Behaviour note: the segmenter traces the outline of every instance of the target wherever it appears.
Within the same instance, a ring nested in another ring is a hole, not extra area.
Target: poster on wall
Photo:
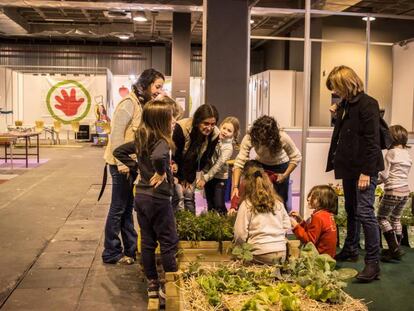
[[[95,76],[68,76],[64,77],[44,76],[39,77],[42,91],[48,112],[53,119],[60,121],[65,124],[69,124],[73,121],[79,121],[92,119],[94,114],[94,106],[100,104],[96,101],[103,101],[104,88],[100,84],[100,80],[103,80]]]

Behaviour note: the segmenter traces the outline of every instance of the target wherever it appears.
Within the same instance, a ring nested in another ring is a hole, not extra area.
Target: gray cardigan
[[[228,170],[229,168],[227,162],[231,158],[233,151],[233,139],[227,139],[225,140],[220,140],[216,147],[213,155],[211,159],[208,164],[203,171],[203,179],[207,182],[213,178],[222,179],[228,179]]]

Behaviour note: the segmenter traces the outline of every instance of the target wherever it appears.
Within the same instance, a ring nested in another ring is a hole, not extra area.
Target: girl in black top
[[[155,250],[159,241],[164,272],[177,272],[177,266],[175,257],[177,249],[178,240],[171,200],[173,185],[173,176],[170,168],[171,154],[175,147],[171,136],[175,121],[173,117],[173,110],[171,105],[167,105],[161,100],[153,100],[144,107],[142,117],[142,122],[135,135],[135,141],[119,146],[114,152],[114,156],[133,171],[139,171],[138,182],[136,186],[135,207],[141,232],[141,246],[144,271],[148,281],[148,296],[153,298],[158,296],[159,290],[159,283],[155,259]],[[131,158],[131,153],[136,155],[137,161]]]

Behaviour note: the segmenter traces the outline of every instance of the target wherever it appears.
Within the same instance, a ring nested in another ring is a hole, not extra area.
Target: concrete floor
[[[102,159],[103,149],[84,144],[82,148],[41,148],[41,158],[49,158],[48,162],[34,169],[17,171],[18,176],[0,185],[0,289],[0,309],[6,310],[146,310],[146,288],[137,264],[129,266],[104,265],[101,260],[103,231],[110,199],[110,184],[107,188],[104,196],[98,204],[96,200],[99,192],[104,163]],[[2,174],[8,173],[3,170]]]

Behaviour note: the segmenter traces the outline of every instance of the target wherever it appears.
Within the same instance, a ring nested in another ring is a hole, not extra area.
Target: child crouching
[[[245,189],[242,195],[242,202],[238,210],[234,230],[235,241],[240,244],[245,242],[253,245],[253,254],[254,262],[260,264],[272,264],[276,262],[285,261],[286,257],[286,231],[291,228],[288,214],[281,199],[275,192],[272,184],[267,175],[261,167],[252,165],[245,169],[244,176],[244,183]]]
[[[320,254],[329,254],[333,259],[336,254],[337,234],[334,216],[337,212],[338,201],[336,193],[330,186],[324,185],[320,185],[312,188],[307,196],[308,204],[308,208],[315,210],[306,223],[296,212],[290,212],[293,231],[297,238],[303,243],[313,242]]]

